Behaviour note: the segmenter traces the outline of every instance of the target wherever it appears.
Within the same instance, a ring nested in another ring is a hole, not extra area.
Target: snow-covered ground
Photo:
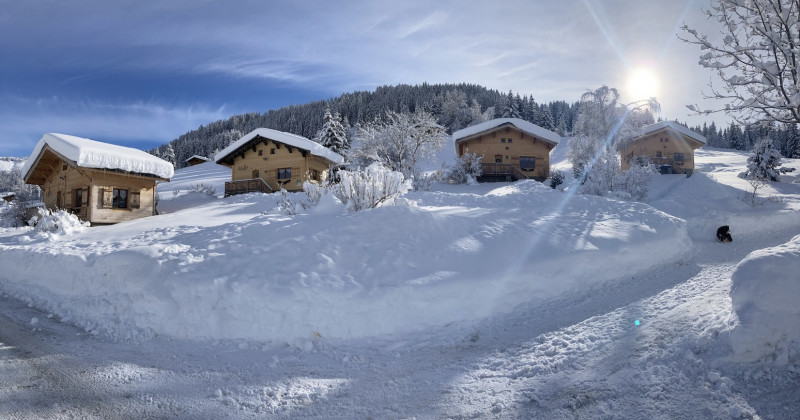
[[[745,167],[746,153],[701,148],[696,155],[699,169],[692,177],[656,176],[648,205],[554,191],[532,181],[467,186],[437,185],[432,192],[408,193],[405,204],[350,214],[330,198],[308,211],[289,217],[276,210],[276,196],[254,195],[220,198],[229,169],[210,163],[178,170],[172,182],[159,185],[161,215],[56,238],[38,236],[25,229],[0,230],[0,401],[0,417],[23,418],[113,417],[240,418],[245,417],[506,418],[793,418],[800,410],[800,356],[797,330],[797,262],[800,228],[800,185],[794,175],[759,191],[765,203],[753,208],[743,200],[751,186],[736,176]],[[734,243],[716,243],[715,228],[730,224]],[[754,275],[775,289],[759,294],[752,285]],[[188,191],[200,183],[216,188],[216,195]],[[778,335],[761,336],[760,323]]]

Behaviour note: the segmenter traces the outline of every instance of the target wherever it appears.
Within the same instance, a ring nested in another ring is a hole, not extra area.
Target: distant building
[[[344,163],[344,157],[319,144],[301,136],[265,128],[259,128],[247,134],[217,154],[215,162],[232,168],[232,181],[225,184],[225,196],[256,191],[269,193],[283,188],[289,191],[302,190],[302,183],[306,180],[320,181],[329,167]]]
[[[155,211],[155,187],[157,182],[170,180],[174,172],[172,164],[140,150],[63,134],[47,133],[40,139],[22,170],[25,183],[41,186],[44,205],[50,209],[65,209],[77,215],[80,219],[96,224],[115,223],[153,215]]]
[[[188,166],[193,166],[207,162],[213,161],[211,159],[201,156],[197,155],[193,155],[184,161],[187,165]]]
[[[9,202],[13,200],[15,198],[16,194],[13,192],[0,192],[0,199],[5,200],[3,201]]]
[[[483,156],[482,163],[483,174],[478,181],[511,180],[533,178],[541,181],[549,177],[550,153],[559,142],[561,138],[558,134],[521,119],[515,118],[499,118],[474,125],[455,132],[452,136],[457,156],[461,157],[466,153],[474,153],[478,156]]]
[[[658,122],[643,128],[643,134],[622,148],[620,150],[621,169],[625,170],[629,169],[635,157],[646,157],[664,174],[682,174],[691,175],[694,170],[694,150],[706,144],[706,140],[704,136],[677,123],[668,121]]]

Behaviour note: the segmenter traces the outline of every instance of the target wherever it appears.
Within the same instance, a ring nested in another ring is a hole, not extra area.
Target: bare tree
[[[433,156],[442,149],[447,138],[445,129],[437,123],[433,116],[423,111],[419,111],[413,114],[396,113],[388,110],[384,119],[361,126],[356,134],[355,142],[359,145],[354,151],[354,156],[356,163],[364,163],[379,162],[393,170],[403,173],[407,178],[411,178],[416,173],[418,163]]]
[[[684,25],[682,29],[688,36],[681,39],[689,43],[699,45],[702,51],[699,62],[701,66],[714,71],[721,80],[721,86],[709,83],[710,92],[704,92],[704,97],[723,100],[727,103],[722,108],[701,110],[695,105],[688,105],[689,109],[704,114],[722,111],[731,115],[739,123],[744,124],[764,120],[792,123],[800,122],[800,85],[798,81],[798,67],[800,63],[800,40],[797,35],[800,16],[800,3],[796,0],[712,0],[711,10],[706,11],[708,18],[717,20],[722,26],[723,37],[720,43],[709,40],[708,36]]]

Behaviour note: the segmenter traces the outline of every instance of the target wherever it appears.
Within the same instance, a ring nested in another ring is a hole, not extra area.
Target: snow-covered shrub
[[[453,166],[447,169],[445,176],[445,178],[448,182],[456,184],[464,184],[476,179],[482,175],[482,169],[481,162],[483,155],[479,156],[475,153],[465,153],[463,156],[457,157]]]
[[[189,187],[187,191],[190,193],[195,192],[199,192],[216,198],[216,189],[212,186],[201,183],[199,183]]]
[[[37,232],[50,233],[58,235],[67,235],[85,230],[85,228],[89,227],[91,223],[81,221],[77,216],[62,209],[54,211],[41,207],[36,210],[36,214],[28,221],[29,225],[34,227]]]
[[[747,179],[761,179],[767,181],[780,181],[779,169],[778,168],[781,164],[781,156],[779,151],[774,145],[772,139],[768,138],[762,138],[756,142],[750,155],[747,160],[747,170],[743,176]]]
[[[600,196],[604,196],[611,191],[613,191],[613,185],[619,166],[619,161],[616,155],[611,152],[607,152],[598,157],[592,166],[587,168],[584,173],[584,180],[580,187],[580,193]]]
[[[413,176],[411,180],[412,189],[415,191],[430,191],[432,187],[432,184],[440,179],[441,175],[439,172],[427,173],[423,173],[419,170],[415,170]]]
[[[618,172],[615,176],[613,187],[614,191],[620,191],[629,195],[631,200],[642,201],[646,200],[649,192],[649,186],[655,171],[654,167],[650,165],[643,165],[633,164],[628,170]]]
[[[384,204],[392,204],[394,200],[407,192],[411,187],[410,182],[406,180],[402,173],[387,168],[379,163],[375,162],[363,170],[351,171],[339,171],[340,181],[332,186],[334,194],[351,212],[378,207]]]
[[[304,181],[303,184],[303,190],[306,194],[309,206],[314,206],[318,204],[325,188],[325,187],[316,182]]]
[[[586,173],[584,182],[580,187],[580,193],[602,196],[611,195],[619,199],[641,201],[646,200],[649,190],[649,185],[655,169],[650,165],[641,165],[633,164],[630,169],[622,172],[619,168],[619,161],[615,153],[608,152],[599,157],[591,168]]]
[[[555,189],[564,182],[565,176],[561,171],[555,170],[551,170],[550,173],[550,188]]]
[[[0,200],[0,227],[20,227],[25,226],[24,215],[25,217],[25,206],[17,200],[14,200],[8,203],[3,200]]]

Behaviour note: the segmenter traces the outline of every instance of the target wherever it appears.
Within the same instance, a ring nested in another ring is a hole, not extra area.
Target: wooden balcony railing
[[[257,178],[255,179],[249,179],[233,181],[225,183],[225,196],[228,196],[253,192],[270,193],[275,192],[263,179]]]

